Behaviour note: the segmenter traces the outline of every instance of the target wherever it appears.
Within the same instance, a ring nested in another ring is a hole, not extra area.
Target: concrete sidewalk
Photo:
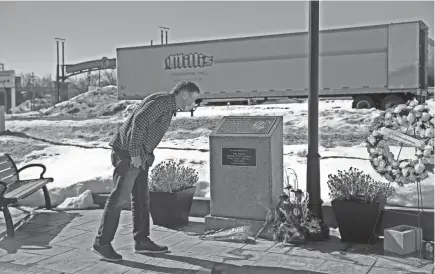
[[[330,241],[313,243],[300,247],[292,247],[261,240],[254,244],[231,243],[215,241],[204,241],[195,236],[188,235],[188,232],[204,232],[204,220],[200,218],[191,218],[190,225],[180,230],[171,230],[156,226],[152,227],[151,237],[159,243],[170,246],[170,253],[151,256],[135,254],[133,250],[131,215],[130,211],[123,211],[118,231],[112,246],[124,256],[123,262],[113,263],[102,261],[90,250],[99,224],[102,210],[70,211],[62,212],[38,210],[29,221],[18,228],[14,239],[4,238],[0,240],[0,273],[103,273],[107,274],[112,273],[217,273],[272,273],[305,274],[310,273],[359,274],[368,273],[373,274],[404,273],[434,273],[433,261],[421,261],[415,257],[396,257],[384,255],[381,244],[372,246],[360,245],[350,245],[340,242],[338,238],[332,237]]]

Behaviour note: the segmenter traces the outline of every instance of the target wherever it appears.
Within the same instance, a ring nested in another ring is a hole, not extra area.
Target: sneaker
[[[113,262],[122,260],[122,256],[119,254],[113,249],[112,245],[108,244],[110,245],[98,246],[100,245],[93,245],[92,250],[92,251],[98,255],[103,259],[108,261],[112,261]]]
[[[136,243],[135,246],[135,251],[136,253],[145,254],[149,253],[153,254],[158,253],[164,253],[168,251],[168,247],[158,245],[152,241],[147,237],[140,242],[141,243]]]

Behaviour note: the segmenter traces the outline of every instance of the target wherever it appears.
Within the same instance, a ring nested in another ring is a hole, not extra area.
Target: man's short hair
[[[176,84],[172,91],[175,95],[179,94],[181,90],[186,90],[190,93],[196,92],[198,93],[200,92],[199,88],[196,84],[191,81],[181,81]]]

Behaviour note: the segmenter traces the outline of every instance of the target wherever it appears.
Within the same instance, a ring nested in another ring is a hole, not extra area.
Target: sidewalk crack
[[[367,274],[371,271],[377,262],[379,258],[375,258],[377,259],[375,261],[366,273]]]

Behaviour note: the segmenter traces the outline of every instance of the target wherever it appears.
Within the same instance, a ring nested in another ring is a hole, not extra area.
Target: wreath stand
[[[422,251],[424,247],[423,246],[423,232],[421,226],[421,216],[424,211],[423,204],[423,199],[421,187],[421,181],[417,179],[416,183],[417,189],[417,213],[409,213],[399,212],[395,210],[381,209],[378,214],[376,222],[373,228],[371,236],[368,243],[369,245],[375,233],[376,228],[380,220],[380,219],[384,212],[389,212],[397,214],[412,216],[416,217],[417,219],[417,228],[421,229],[421,237],[422,238],[418,239],[420,242],[419,257],[421,262],[423,260]],[[403,143],[400,148],[399,153],[397,157],[397,161],[399,159],[401,151],[403,147]],[[414,135],[415,137],[415,133],[414,131]]]

